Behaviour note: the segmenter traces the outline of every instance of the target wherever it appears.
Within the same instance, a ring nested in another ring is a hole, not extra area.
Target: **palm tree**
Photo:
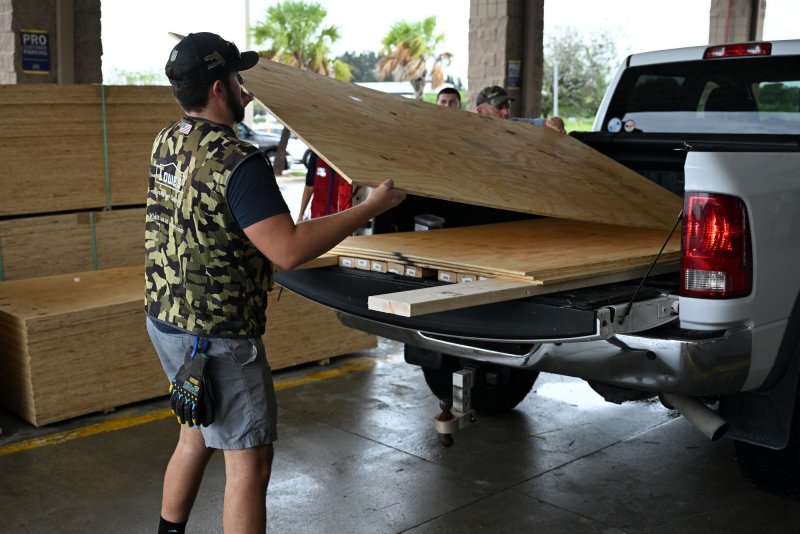
[[[347,81],[351,78],[350,65],[330,57],[330,46],[340,38],[338,27],[334,26],[321,27],[328,12],[319,4],[292,0],[286,0],[268,8],[264,20],[257,22],[252,28],[252,33],[257,45],[267,43],[268,49],[259,51],[261,57],[309,71]],[[276,169],[283,169],[284,165],[286,148],[290,134],[289,128],[284,128],[274,163]]]
[[[382,41],[383,48],[378,66],[379,74],[382,78],[386,78],[389,74],[393,74],[396,78],[409,80],[414,88],[417,99],[421,101],[425,83],[428,79],[428,63],[432,62],[430,73],[430,81],[433,88],[441,86],[446,81],[441,64],[449,64],[453,54],[449,52],[437,53],[436,48],[444,41],[444,34],[435,35],[436,17],[432,16],[420,22],[410,23],[405,21],[401,21],[394,24]]]

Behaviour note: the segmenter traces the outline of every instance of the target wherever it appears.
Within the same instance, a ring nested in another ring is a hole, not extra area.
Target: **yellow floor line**
[[[116,431],[144,424],[174,416],[169,408],[162,408],[144,414],[112,418],[102,422],[67,431],[59,432],[45,436],[19,442],[0,447],[0,456],[16,453],[40,447],[60,444],[68,441],[101,433]],[[275,390],[279,391],[367,370],[375,366],[374,359],[355,359],[333,368],[294,378],[280,379],[275,381]]]

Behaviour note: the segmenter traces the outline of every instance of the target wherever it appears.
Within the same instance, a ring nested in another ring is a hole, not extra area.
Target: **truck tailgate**
[[[276,280],[280,285],[305,297],[345,313],[400,327],[436,334],[466,338],[506,341],[564,338],[587,336],[596,333],[595,314],[593,310],[560,305],[551,299],[535,297],[436,313],[410,318],[369,310],[367,304],[369,296],[422,288],[442,284],[434,281],[424,281],[386,274],[335,267],[282,272],[276,275]]]

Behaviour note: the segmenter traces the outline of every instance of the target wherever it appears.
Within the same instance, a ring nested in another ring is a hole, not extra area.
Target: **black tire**
[[[794,498],[800,498],[800,412],[800,400],[795,407],[789,443],[785,449],[777,450],[738,441],[735,442],[736,457],[742,477],[761,489],[774,494]]]
[[[508,412],[517,406],[528,394],[538,376],[539,372],[481,363],[476,365],[469,361],[468,366],[476,370],[476,383],[471,390],[471,400],[473,409],[477,412],[486,415],[494,415]],[[443,356],[441,368],[422,367],[426,382],[433,394],[442,400],[450,400],[452,396],[452,373],[465,367],[464,362],[457,358],[450,356]]]

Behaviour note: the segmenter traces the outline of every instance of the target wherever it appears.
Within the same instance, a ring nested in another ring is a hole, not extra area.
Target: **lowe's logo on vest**
[[[182,180],[180,174],[177,170],[175,163],[168,163],[170,164],[156,165],[156,169],[155,178],[157,182],[170,188],[176,191],[180,190],[182,184]]]

